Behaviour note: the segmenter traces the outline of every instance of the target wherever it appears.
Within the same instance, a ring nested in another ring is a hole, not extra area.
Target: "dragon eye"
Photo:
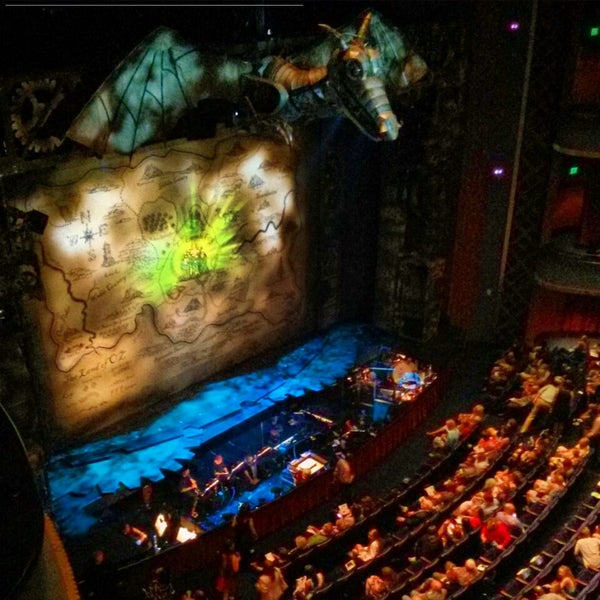
[[[363,69],[360,61],[356,60],[350,60],[345,62],[345,67],[347,75],[352,79],[361,79],[363,75]]]

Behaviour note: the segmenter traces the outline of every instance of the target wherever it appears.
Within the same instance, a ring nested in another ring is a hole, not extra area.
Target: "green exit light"
[[[598,37],[600,33],[600,27],[595,26],[590,28],[590,37]]]
[[[569,169],[569,174],[570,176],[574,176],[578,174],[579,170],[579,167],[577,166],[571,166]]]

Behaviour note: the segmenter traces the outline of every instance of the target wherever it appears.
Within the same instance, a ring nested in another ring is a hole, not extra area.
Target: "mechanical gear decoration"
[[[44,80],[25,81],[15,90],[15,94],[12,99],[11,114],[11,124],[17,138],[27,149],[37,153],[46,153],[54,150],[61,145],[63,140],[54,135],[40,135],[50,115],[65,97],[62,88],[57,88],[57,83],[55,79],[42,79]]]

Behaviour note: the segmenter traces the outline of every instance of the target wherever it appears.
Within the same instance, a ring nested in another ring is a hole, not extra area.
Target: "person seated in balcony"
[[[579,531],[575,545],[573,550],[573,554],[576,561],[582,564],[586,568],[590,568],[600,570],[600,538],[594,536],[588,526],[583,526]]]
[[[591,449],[590,444],[590,439],[586,436],[581,436],[573,448],[573,450],[578,449],[582,459],[586,458],[589,454]]]
[[[364,517],[368,517],[376,511],[378,507],[376,500],[370,495],[366,495],[361,498],[358,503],[361,507],[361,512]]]
[[[483,451],[488,459],[495,457],[498,453],[509,445],[510,441],[509,437],[501,436],[499,430],[493,427],[488,427],[483,431],[482,436],[473,448],[473,452],[476,454]]]
[[[525,495],[526,501],[530,504],[539,503],[546,504],[550,502],[554,496],[564,490],[566,486],[564,478],[558,471],[553,471],[544,479],[539,479],[535,480],[533,487],[528,490]]]
[[[433,446],[436,450],[447,451],[454,449],[458,444],[460,440],[460,431],[456,422],[454,419],[447,419],[444,424],[444,425],[434,430],[427,432],[427,435],[432,438],[432,442]]]
[[[402,595],[402,600],[445,600],[448,594],[448,592],[441,581],[432,577],[425,580],[422,584],[408,594]]]
[[[512,535],[519,535],[523,530],[524,526],[517,514],[515,505],[511,502],[505,502],[501,510],[496,513],[496,518],[507,526]]]
[[[295,546],[298,551],[304,550],[320,544],[327,541],[328,537],[320,532],[317,528],[313,528],[309,526],[304,533],[296,536],[295,539]]]
[[[508,409],[523,409],[530,406],[535,396],[539,389],[538,383],[533,375],[530,375],[522,379],[522,384],[518,391],[505,402]]]
[[[466,456],[464,461],[458,467],[455,478],[459,481],[466,483],[482,474],[489,466],[489,462],[485,453],[481,452],[475,453],[473,452]]]
[[[495,497],[502,502],[507,501],[515,493],[519,486],[523,481],[523,475],[521,471],[515,469],[515,470],[504,469],[496,472],[494,476],[495,484],[492,491]]]
[[[414,554],[417,559],[423,558],[429,561],[431,561],[439,556],[445,548],[444,539],[434,524],[428,526],[426,532],[416,540],[414,547]]]
[[[484,519],[487,519],[495,514],[500,507],[500,503],[497,498],[495,498],[491,488],[484,490],[476,494],[482,499],[479,505]]]
[[[351,555],[353,559],[357,560],[361,563],[365,563],[371,561],[380,553],[383,548],[383,541],[380,533],[377,528],[371,528],[367,535],[367,545],[363,545],[359,543],[355,544],[351,551]]]
[[[380,600],[388,595],[390,588],[380,575],[376,574],[371,574],[365,581],[365,597],[369,600]]]
[[[532,600],[567,600],[567,596],[561,591],[559,584],[553,584],[546,590],[542,585],[538,585],[533,588],[533,595]]]
[[[466,536],[465,528],[462,521],[463,517],[449,517],[443,521],[438,528],[437,533],[444,548],[450,547],[464,539]]]
[[[303,575],[296,579],[296,585],[293,591],[293,600],[310,600],[316,591],[325,586],[325,577],[323,573],[310,564],[308,564],[304,567],[304,571]]]
[[[338,534],[349,529],[355,525],[356,520],[352,510],[347,504],[343,504],[338,507],[338,512],[336,516],[335,528]]]
[[[481,424],[485,418],[485,408],[483,404],[475,404],[470,412],[464,413],[459,413],[457,417],[458,426],[461,438],[467,436]]]
[[[512,540],[508,527],[502,522],[494,517],[492,517],[483,523],[480,533],[480,538],[485,552],[494,556],[504,551],[508,546]]]
[[[511,466],[518,469],[525,470],[534,466],[543,458],[547,455],[551,442],[547,435],[539,435],[535,439],[520,443],[512,453],[507,462]]]
[[[401,506],[400,511],[396,519],[396,524],[401,528],[410,528],[417,525],[434,514],[438,513],[443,507],[442,498],[439,493],[433,493],[430,495],[426,494],[421,496],[416,503],[409,506]]]
[[[576,579],[569,565],[561,564],[557,569],[556,575],[553,581],[543,587],[549,589],[554,585],[555,589],[560,589],[563,594],[572,594],[576,591],[577,587]]]
[[[443,583],[445,588],[452,592],[461,587],[465,587],[471,584],[479,576],[479,572],[476,560],[472,558],[467,558],[462,566],[457,565],[450,561],[447,561],[444,566],[444,572],[434,572],[433,577]]]
[[[448,548],[455,545],[462,540],[464,540],[467,534],[463,521],[466,517],[451,517],[445,518],[440,525],[437,532],[444,548]]]

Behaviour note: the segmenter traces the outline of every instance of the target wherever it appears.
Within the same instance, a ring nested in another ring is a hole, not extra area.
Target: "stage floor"
[[[353,368],[366,362],[383,349],[389,349],[392,342],[389,334],[363,324],[354,324],[337,327],[299,346],[268,365],[251,372],[207,384],[195,395],[178,403],[145,427],[77,447],[51,457],[47,470],[47,482],[50,492],[52,513],[68,553],[72,556],[76,573],[82,558],[79,548],[101,547],[108,543],[107,535],[114,535],[115,523],[107,523],[101,510],[89,510],[118,499],[126,498],[129,491],[139,491],[144,481],[161,482],[171,473],[179,473],[183,465],[195,460],[206,448],[217,447],[227,461],[226,451],[238,456],[249,450],[254,452],[265,444],[263,427],[253,427],[250,434],[236,440],[235,431],[242,424],[273,412],[273,408],[297,398],[299,402],[333,386]],[[289,483],[282,480],[280,474],[275,474],[254,489],[240,492],[234,502],[248,501],[252,505],[270,501],[276,493],[285,492]],[[221,517],[217,514],[201,524],[204,529],[219,526]],[[125,539],[123,550],[130,547],[132,541]],[[220,441],[222,448],[214,445],[216,439]]]

